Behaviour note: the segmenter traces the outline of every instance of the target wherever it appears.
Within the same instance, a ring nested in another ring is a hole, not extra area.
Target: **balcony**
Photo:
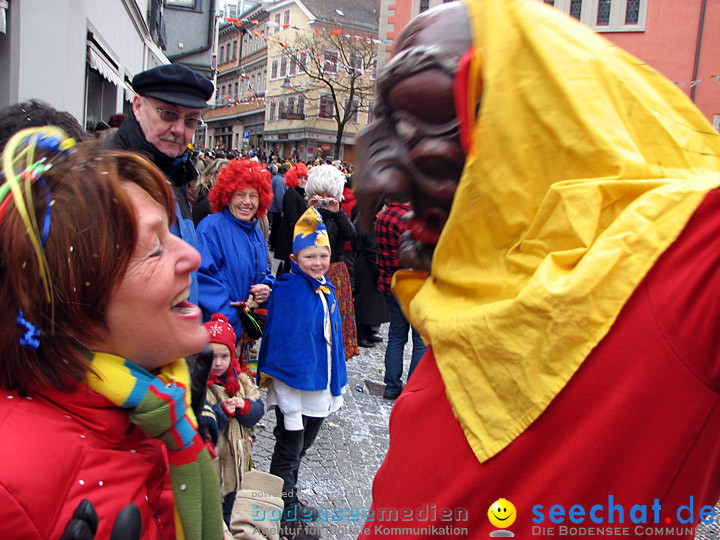
[[[279,119],[292,120],[303,120],[306,118],[305,117],[304,113],[282,112],[279,115]]]

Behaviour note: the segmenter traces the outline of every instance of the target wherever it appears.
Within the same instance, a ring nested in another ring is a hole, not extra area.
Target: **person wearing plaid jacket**
[[[388,340],[385,355],[385,389],[383,397],[392,400],[396,399],[402,391],[403,355],[405,345],[408,339],[408,331],[412,330],[413,349],[408,374],[408,380],[427,349],[418,331],[411,327],[392,292],[391,287],[392,276],[399,269],[397,245],[400,235],[408,229],[402,219],[410,209],[407,201],[390,196],[387,208],[379,214],[375,226],[375,232],[377,244],[377,264],[379,271],[378,288],[384,295],[390,317],[390,324],[388,332]]]

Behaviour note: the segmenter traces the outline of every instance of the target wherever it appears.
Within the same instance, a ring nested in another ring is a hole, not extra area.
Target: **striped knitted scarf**
[[[129,419],[149,436],[161,440],[167,447],[175,507],[176,534],[178,539],[195,540],[220,540],[223,536],[220,494],[210,456],[197,431],[197,423],[190,407],[189,385],[190,379],[186,363],[182,359],[165,366],[153,374],[125,359],[105,353],[94,353],[87,384],[91,389],[107,398],[117,406],[128,409]]]

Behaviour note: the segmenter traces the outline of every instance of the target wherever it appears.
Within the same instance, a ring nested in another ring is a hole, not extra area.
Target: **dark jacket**
[[[295,224],[297,220],[307,208],[307,202],[305,199],[305,189],[298,186],[293,189],[288,189],[283,198],[283,217],[281,222],[274,254],[275,258],[279,260],[289,260],[289,256],[292,252],[293,233]]]
[[[332,212],[322,207],[319,212],[328,231],[328,235],[331,246],[331,262],[344,261],[345,243],[355,241],[357,235],[354,227],[348,215],[341,209],[336,212]]]
[[[187,184],[196,179],[198,174],[190,159],[189,151],[176,158],[172,158],[162,153],[153,145],[147,141],[141,127],[131,112],[117,131],[100,144],[105,147],[138,152],[151,160],[169,179],[176,201],[176,215],[177,221],[170,229],[173,234],[181,238],[194,247],[198,246],[190,203],[187,198],[186,188]],[[198,293],[197,274],[193,272],[189,301],[195,305],[198,301]]]
[[[374,231],[366,235],[358,234],[357,239],[354,244],[354,276],[355,280],[354,301],[356,323],[361,324],[375,326],[389,321],[387,306],[383,294],[377,290],[379,273],[377,265],[377,246]]]

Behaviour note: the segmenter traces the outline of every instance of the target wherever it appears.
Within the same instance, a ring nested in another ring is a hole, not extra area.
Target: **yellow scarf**
[[[452,408],[480,462],[502,450],[540,415],[611,327],[622,307],[661,254],[673,243],[708,191],[720,185],[720,136],[677,88],[655,71],[568,17],[538,2],[515,0],[468,0],[475,50],[472,71],[482,77],[481,109],[472,133],[472,145],[447,224],[438,243],[430,278],[407,271],[396,274],[395,290],[412,322],[431,342]],[[480,90],[480,79],[473,79],[468,89],[469,99]]]

